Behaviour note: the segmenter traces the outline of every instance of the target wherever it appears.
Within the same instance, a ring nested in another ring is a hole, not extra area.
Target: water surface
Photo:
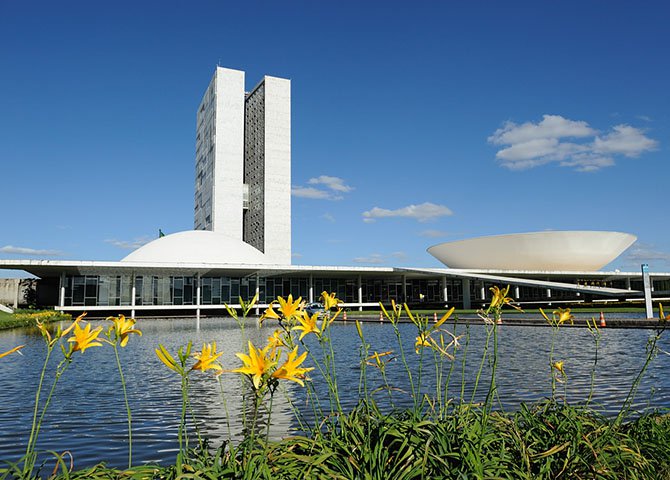
[[[243,335],[237,323],[228,318],[209,318],[198,321],[190,319],[138,320],[138,326],[145,334],[141,337],[133,337],[121,353],[133,415],[133,447],[135,463],[174,461],[178,447],[177,438],[181,404],[179,377],[158,361],[153,350],[161,343],[172,353],[192,339],[196,350],[205,342],[216,341],[224,369],[238,368],[241,363],[234,354],[246,349],[246,338],[261,346],[276,327],[268,322],[260,328],[250,319]],[[44,421],[37,448],[41,450],[71,451],[78,468],[104,461],[113,466],[124,466],[127,461],[127,420],[113,350],[107,347],[89,349],[84,354],[76,353],[74,361],[61,379]],[[43,340],[36,330],[18,329],[0,332],[0,352],[24,343],[23,356],[13,355],[0,361],[0,460],[17,460],[25,449],[33,412],[34,397],[45,352]],[[521,402],[533,402],[551,395],[549,356],[551,331],[547,328],[502,325],[498,328],[499,342],[498,382],[499,404],[503,409],[516,409]],[[645,359],[645,347],[654,330],[603,329],[593,393],[593,404],[603,413],[612,415],[618,411]],[[239,438],[242,431],[243,397],[248,388],[246,380],[237,374],[224,373],[219,380],[208,373],[192,372],[191,398],[200,433],[217,446],[227,437]],[[556,337],[554,358],[565,361],[567,384],[559,384],[556,394],[574,403],[585,401],[589,395],[595,350],[592,336],[584,328],[565,328]],[[485,363],[479,390],[473,395],[474,379],[479,368],[486,332],[484,325],[458,326],[454,334],[463,336],[453,366],[448,397],[460,398],[463,378],[465,400],[483,401],[488,387],[489,371]],[[374,395],[383,408],[411,406],[411,390],[394,331],[388,323],[370,322],[362,327],[371,352],[393,351],[387,368],[387,383],[396,389],[391,400],[383,389]],[[337,360],[337,377],[343,407],[348,410],[359,402],[360,364],[360,342],[354,322],[332,325],[333,346]],[[291,383],[283,383],[273,402],[271,437],[280,438],[298,427],[291,404],[301,410],[308,421],[312,407],[301,387]],[[652,364],[642,382],[633,407],[639,411],[649,407],[670,407],[670,381],[666,374],[669,357],[662,351]],[[399,331],[410,372],[417,383],[421,369],[422,392],[436,396],[435,365],[429,349],[420,355],[414,354],[415,326],[401,323]],[[366,367],[369,391],[384,385],[381,375],[374,367]],[[327,408],[327,388],[316,370],[312,375],[312,384]],[[312,335],[305,339],[318,359],[321,348]],[[664,352],[670,350],[666,337],[658,344]],[[448,373],[452,364],[447,360],[442,371]],[[52,367],[62,354],[56,350]]]

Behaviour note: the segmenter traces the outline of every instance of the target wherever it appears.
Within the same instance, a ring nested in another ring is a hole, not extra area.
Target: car
[[[309,304],[305,307],[305,311],[308,315],[312,316],[315,314],[323,315],[325,313],[325,309],[323,304],[316,302],[315,303],[311,303]]]

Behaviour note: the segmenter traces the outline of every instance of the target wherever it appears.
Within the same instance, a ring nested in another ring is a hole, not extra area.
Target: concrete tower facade
[[[248,94],[244,89],[245,80],[244,72],[218,67],[198,107],[196,135],[196,169],[194,226],[195,230],[211,230],[245,242],[262,252],[269,263],[291,264],[291,159],[290,80],[267,76]]]

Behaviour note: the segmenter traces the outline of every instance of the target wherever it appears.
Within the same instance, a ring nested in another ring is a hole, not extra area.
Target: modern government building
[[[583,231],[552,231],[488,237],[438,244],[427,250],[443,264],[444,268],[418,268],[313,266],[291,265],[291,81],[266,75],[250,92],[245,91],[245,73],[218,66],[197,110],[195,174],[194,230],[160,237],[116,261],[0,260],[0,269],[24,270],[38,277],[38,298],[41,305],[55,305],[58,310],[73,312],[89,311],[91,315],[119,312],[136,316],[160,314],[193,315],[222,313],[224,303],[232,306],[259,293],[261,308],[278,296],[297,295],[310,302],[317,301],[322,291],[334,292],[351,309],[373,308],[393,300],[416,306],[476,308],[490,301],[489,287],[511,285],[510,293],[522,304],[554,305],[644,300],[643,272],[600,271],[634,242],[636,237],[627,233]],[[670,297],[670,273],[651,273],[648,280],[654,301]]]

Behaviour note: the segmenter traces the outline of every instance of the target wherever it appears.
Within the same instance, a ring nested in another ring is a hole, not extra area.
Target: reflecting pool
[[[191,319],[139,320],[137,325],[145,335],[131,338],[126,348],[120,350],[133,417],[133,463],[156,462],[173,462],[178,449],[177,436],[181,405],[180,379],[157,359],[154,350],[160,342],[172,353],[191,339],[197,351],[204,342],[216,341],[224,368],[233,369],[242,365],[234,353],[246,350],[246,339],[262,346],[277,326],[268,322],[260,328],[255,320],[249,319],[243,333],[237,323],[229,318],[209,318],[198,321]],[[127,461],[127,420],[113,349],[107,346],[75,353],[74,361],[60,381],[44,421],[37,450],[72,451],[77,469],[105,460],[109,465],[123,467]],[[0,460],[17,460],[24,452],[31,424],[35,394],[45,352],[44,343],[37,330],[18,329],[0,332],[0,352],[24,343],[23,355],[11,355],[0,360]],[[521,402],[532,402],[549,396],[551,392],[549,356],[551,330],[547,328],[501,325],[499,329],[498,391],[502,408],[515,410]],[[606,415],[617,412],[645,359],[645,345],[653,330],[603,329],[594,386],[593,404]],[[238,439],[242,432],[243,396],[247,388],[246,380],[237,374],[225,373],[217,378],[209,373],[193,372],[191,376],[191,400],[199,432],[217,446],[230,435]],[[569,402],[582,402],[589,396],[595,349],[592,337],[585,328],[563,328],[557,336],[554,357],[564,361],[568,380],[557,388],[557,396],[566,394]],[[448,396],[460,399],[462,383],[465,400],[483,401],[488,387],[488,364],[484,369],[479,390],[473,397],[474,378],[479,367],[486,334],[484,325],[458,325],[454,334],[463,336],[453,366]],[[343,406],[348,410],[358,402],[361,375],[360,342],[354,322],[332,324],[332,336],[337,365],[338,384]],[[374,396],[382,406],[410,406],[409,385],[394,331],[388,323],[368,322],[362,327],[371,352],[392,351],[387,369],[387,381],[395,390],[390,400],[385,390]],[[669,340],[664,337],[659,344],[662,351],[652,364],[641,384],[634,406],[637,411],[649,407],[670,407],[670,380],[667,375]],[[280,438],[297,428],[293,406],[301,410],[308,419],[310,410],[304,388],[289,382],[282,382],[273,403],[270,437]],[[430,351],[424,350],[423,356],[414,353],[416,329],[412,324],[400,324],[399,330],[409,368],[416,382],[421,369],[422,392],[435,395],[435,366]],[[368,390],[373,390],[383,384],[377,369],[367,367]],[[327,398],[325,384],[315,370],[311,376],[314,387],[321,398]],[[321,349],[313,336],[304,338],[317,356]],[[61,354],[55,350],[54,368]],[[445,374],[451,364],[446,362]]]

